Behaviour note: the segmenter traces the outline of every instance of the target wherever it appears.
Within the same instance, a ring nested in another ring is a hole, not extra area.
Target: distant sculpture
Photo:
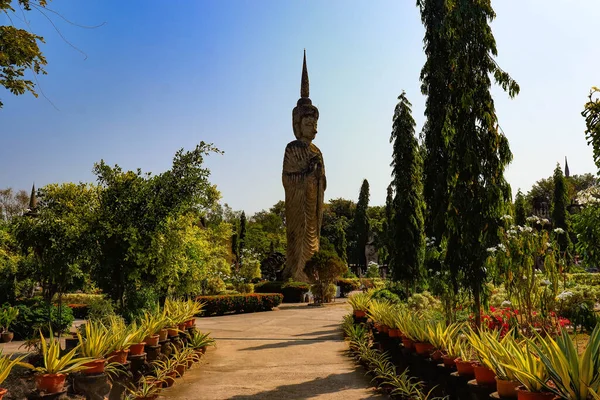
[[[308,279],[304,271],[305,264],[319,248],[320,234],[323,213],[324,193],[326,186],[326,179],[323,158],[321,152],[312,142],[316,135],[319,112],[309,98],[309,83],[306,62],[306,54],[304,53],[303,67],[301,82],[301,96],[292,112],[293,130],[296,140],[289,143],[286,148],[284,157],[282,178],[285,191],[285,207],[287,238],[287,251],[286,264],[283,274],[284,279],[290,279],[307,282]]]

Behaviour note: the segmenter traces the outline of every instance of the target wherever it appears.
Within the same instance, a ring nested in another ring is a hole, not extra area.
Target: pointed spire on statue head
[[[570,177],[570,173],[568,164],[566,155],[565,158],[565,169],[564,174],[566,178]]]
[[[33,183],[30,197],[29,206],[26,212],[25,211],[25,215],[30,216],[35,216],[37,212],[37,201],[35,185]]]
[[[303,65],[302,72],[301,83],[301,87],[300,94],[301,98],[309,98],[309,81],[307,69],[306,56],[306,50],[304,49]]]
[[[33,183],[30,197],[29,208],[31,210],[35,210],[33,209],[37,208],[37,200],[35,190],[36,192],[35,185]]]

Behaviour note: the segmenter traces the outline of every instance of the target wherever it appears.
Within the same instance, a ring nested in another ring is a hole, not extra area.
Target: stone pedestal
[[[468,381],[472,379],[472,377],[468,377],[460,376],[457,371],[450,374],[447,389],[448,394],[453,398],[460,400],[471,400],[471,395],[470,391],[468,387]]]
[[[146,345],[145,348],[147,355],[147,361],[150,362],[154,361],[154,360],[158,359],[161,354],[161,348],[162,346],[160,344],[156,346],[150,346]]]
[[[85,396],[86,400],[103,400],[107,398],[110,392],[111,387],[109,385],[107,377],[105,373],[89,375],[79,373],[73,375],[73,393],[80,395]]]
[[[122,365],[123,367],[122,371],[117,374],[113,379],[112,386],[108,398],[110,400],[121,400],[125,398],[126,388],[131,386],[132,380],[132,375],[129,369],[132,362],[128,361]]]
[[[51,400],[68,399],[67,392],[69,387],[65,385],[65,387],[62,392],[52,394],[42,393],[35,391],[29,394],[30,395],[26,398],[29,400]]]
[[[473,379],[468,382],[468,386],[471,392],[473,400],[486,400],[490,398],[490,395],[496,391],[495,385],[482,385],[478,384],[476,380]]]

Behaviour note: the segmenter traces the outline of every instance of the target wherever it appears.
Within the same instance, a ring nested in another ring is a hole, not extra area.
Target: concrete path
[[[350,400],[387,398],[373,391],[363,368],[356,367],[352,359],[345,354],[347,347],[343,340],[340,328],[342,317],[351,310],[347,304],[340,302],[320,308],[309,307],[302,304],[284,304],[276,311],[197,319],[197,325],[202,332],[210,332],[217,341],[217,349],[210,348],[202,364],[188,371],[172,388],[163,390],[161,398],[182,400],[186,399],[221,400],[227,399],[240,400],[262,400],[339,399]]]

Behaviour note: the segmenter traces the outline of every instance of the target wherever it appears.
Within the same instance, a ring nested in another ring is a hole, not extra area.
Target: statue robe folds
[[[314,144],[296,140],[287,145],[284,156],[282,180],[285,191],[285,204],[287,239],[287,258],[284,273],[285,279],[291,278],[298,281],[308,281],[304,268],[306,263],[319,248],[320,234],[323,214],[324,194],[326,187],[326,181],[323,158],[321,152]]]

